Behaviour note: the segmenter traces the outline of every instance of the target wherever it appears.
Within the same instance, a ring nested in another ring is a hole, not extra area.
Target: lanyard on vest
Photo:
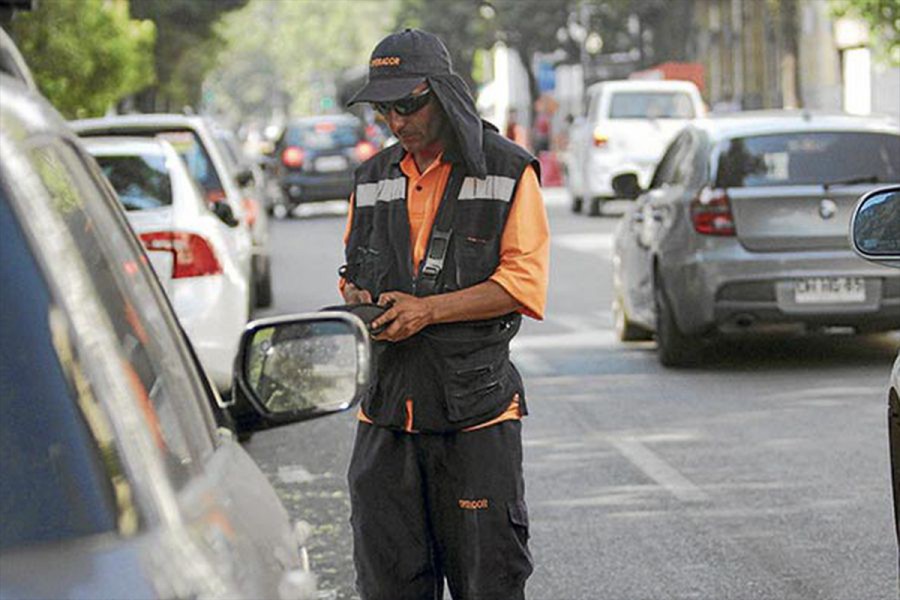
[[[464,180],[464,170],[462,164],[454,163],[433,225],[424,263],[420,269],[413,284],[416,295],[423,296],[435,294],[452,236],[452,224],[456,202]]]

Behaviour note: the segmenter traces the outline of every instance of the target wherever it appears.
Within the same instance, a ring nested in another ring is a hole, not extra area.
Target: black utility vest
[[[521,316],[516,312],[491,320],[433,325],[400,343],[378,342],[375,380],[363,404],[363,412],[377,425],[402,429],[407,426],[407,399],[412,399],[413,430],[423,432],[455,431],[488,421],[502,413],[518,392],[523,415],[526,411],[522,379],[509,359],[509,343],[521,324]],[[376,298],[383,292],[398,291],[419,296],[428,294],[418,282],[412,262],[407,205],[407,179],[399,166],[405,152],[399,144],[384,150],[358,168],[356,176],[352,225],[346,248],[346,278]],[[531,164],[539,174],[539,164],[528,152],[486,127],[483,145],[488,169],[486,178],[465,177],[456,200],[449,247],[433,293],[443,293],[470,287],[489,279],[499,265],[500,241],[522,172]],[[465,169],[453,148],[443,154],[457,168]]]

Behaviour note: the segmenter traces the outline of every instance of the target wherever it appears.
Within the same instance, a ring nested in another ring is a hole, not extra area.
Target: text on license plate
[[[316,159],[315,164],[316,170],[324,172],[340,171],[347,168],[347,162],[345,158],[341,156],[326,156]]]
[[[799,304],[826,303],[845,303],[862,302],[866,301],[865,286],[864,278],[840,277],[819,277],[794,280],[794,292],[795,302]]]

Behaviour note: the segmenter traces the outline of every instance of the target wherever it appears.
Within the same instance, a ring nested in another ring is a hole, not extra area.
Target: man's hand
[[[351,304],[372,303],[371,295],[369,291],[355,286],[355,285],[348,281],[343,288],[342,293],[344,300],[346,304]]]
[[[386,325],[385,329],[373,339],[377,340],[396,342],[403,340],[417,333],[422,329],[434,322],[431,303],[428,298],[422,298],[396,291],[380,293],[378,304],[387,307],[387,310],[370,324],[370,329],[374,331]]]

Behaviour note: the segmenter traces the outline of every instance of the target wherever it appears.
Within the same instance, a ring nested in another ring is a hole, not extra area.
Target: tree
[[[896,65],[900,65],[900,2],[896,0],[832,0],[833,12],[838,16],[852,15],[860,17],[868,23],[872,31],[883,39],[886,46],[889,60]]]
[[[100,116],[112,105],[125,96],[153,83],[154,73],[151,55],[156,32],[153,23],[130,20],[127,0],[54,0],[37,3],[35,10],[16,14],[12,21],[10,33],[29,65],[41,91],[62,114],[69,118]]]
[[[318,0],[299,2],[283,2],[267,0],[253,0],[241,10],[226,15],[216,29],[216,35],[228,41],[206,83],[217,111],[245,117],[252,114],[267,119],[274,110],[299,115],[324,111],[323,101],[337,107],[338,100],[334,95],[335,82],[345,70],[355,67],[364,72],[372,48],[388,33],[393,22],[393,2],[373,2]]]
[[[214,26],[222,15],[246,5],[247,0],[131,0],[132,13],[138,18],[151,20],[157,26],[158,36],[153,55],[157,74],[157,85],[145,90],[137,99],[138,107],[145,111],[178,110],[187,105],[196,105],[201,101],[202,83],[207,73],[215,64],[217,54],[225,45],[225,41],[217,35]]]

